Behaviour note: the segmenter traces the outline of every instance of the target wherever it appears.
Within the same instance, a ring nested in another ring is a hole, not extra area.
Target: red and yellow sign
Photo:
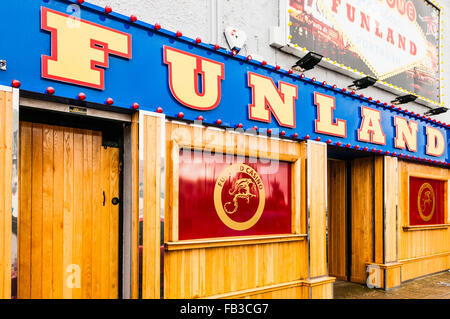
[[[410,177],[410,226],[423,225],[444,224],[444,181],[414,177]]]
[[[238,161],[236,157],[231,162],[218,160],[209,154],[201,154],[203,160],[181,160],[179,170],[179,236],[180,240],[240,236],[282,234],[291,233],[291,181],[290,164],[285,162],[270,163],[263,163],[253,158],[247,158],[243,161]],[[186,158],[186,154],[195,154],[189,150],[183,150],[180,158]]]

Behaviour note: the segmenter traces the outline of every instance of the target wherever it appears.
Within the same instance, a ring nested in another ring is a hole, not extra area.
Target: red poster
[[[180,153],[179,182],[179,240],[240,236],[279,234],[291,234],[291,170],[290,163],[261,161],[254,158],[232,157],[219,156],[183,149]]]
[[[409,185],[410,189],[409,205],[410,223],[411,226],[420,225],[427,225],[444,224],[444,181],[414,177],[410,177]]]

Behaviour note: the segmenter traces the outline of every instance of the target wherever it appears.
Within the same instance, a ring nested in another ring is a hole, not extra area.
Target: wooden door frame
[[[139,111],[131,126],[138,122],[138,131],[133,135],[137,134],[139,148],[136,153],[138,190],[137,203],[133,201],[137,206],[137,224],[139,221],[141,211],[143,215],[143,227],[142,280],[142,299],[160,299],[164,298],[164,293],[162,287],[164,287],[164,278],[160,275],[161,271],[160,266],[165,257],[160,252],[161,228],[164,229],[160,218],[165,216],[165,196],[166,170],[165,164],[166,162],[166,117],[164,114],[147,111]],[[139,260],[134,256],[134,263],[138,264]],[[134,238],[140,234],[132,233]],[[133,299],[134,297],[135,289],[133,289]],[[146,146],[151,144],[151,149]]]
[[[0,258],[3,262],[0,262],[0,299],[8,299],[12,298],[13,294],[12,290],[13,286],[12,267],[18,259],[17,250],[17,223],[14,222],[14,216],[18,211],[18,203],[17,196],[13,196],[18,193],[18,178],[18,137],[19,133],[18,120],[19,98],[19,89],[6,86],[0,86],[0,92],[3,96],[0,100],[0,111],[2,114],[0,118],[0,147],[1,165],[2,173],[0,177],[0,188],[4,191],[0,195],[0,201],[1,209],[4,214],[0,214]]]
[[[86,110],[86,114],[83,114],[89,119],[89,123],[86,128],[96,130],[102,130],[102,128],[109,126],[105,121],[114,122],[117,127],[122,126],[122,130],[119,134],[119,163],[122,163],[122,168],[119,173],[119,194],[120,198],[119,217],[119,244],[118,295],[119,299],[127,298],[131,298],[132,284],[131,276],[134,265],[128,252],[131,246],[132,232],[131,218],[128,217],[132,215],[130,199],[132,191],[130,187],[125,187],[131,178],[130,167],[133,164],[126,160],[131,152],[132,146],[132,142],[129,138],[131,131],[131,122],[132,118],[131,114],[101,110],[96,106],[85,102]],[[33,96],[32,98],[27,94],[19,96],[19,90],[15,89],[16,93],[15,106],[17,110],[17,118],[15,118],[17,129],[17,134],[13,137],[17,138],[17,145],[19,145],[19,138],[18,133],[20,120],[19,115],[19,111],[24,108],[41,111],[47,113],[52,112],[56,117],[71,113],[70,109],[71,105],[37,98]],[[63,119],[62,123],[56,124],[71,127],[78,127]],[[18,165],[15,166],[16,174],[15,174],[18,184]],[[96,122],[101,124],[97,128],[91,124]],[[18,154],[14,158],[18,159],[19,147],[14,151]],[[18,211],[18,200],[13,205]],[[18,245],[17,244],[15,253],[18,257]],[[82,122],[83,120],[79,117],[77,121]],[[18,228],[15,229],[17,234]]]
[[[361,157],[332,157],[331,160],[340,160],[344,162],[346,167],[345,178],[345,222],[346,226],[345,243],[346,256],[345,257],[345,273],[346,281],[352,282],[352,266],[355,260],[352,260],[353,242],[353,227],[352,220],[354,213],[352,210],[352,204],[354,199],[352,199],[352,177],[354,173],[352,167],[353,161],[362,158],[372,158],[372,165],[367,168],[371,170],[372,179],[367,183],[370,183],[373,193],[373,197],[370,204],[371,206],[371,210],[365,213],[370,214],[372,221],[371,237],[372,239],[370,243],[372,251],[371,254],[372,256],[369,262],[373,262],[375,258],[375,243],[379,242],[379,238],[375,238],[376,234],[375,229],[375,223],[376,213],[378,206],[376,207],[377,202],[376,199],[377,195],[380,190],[374,186],[376,186],[375,180],[377,171],[376,170],[376,157],[372,156],[365,156]],[[328,225],[329,228],[332,225]]]

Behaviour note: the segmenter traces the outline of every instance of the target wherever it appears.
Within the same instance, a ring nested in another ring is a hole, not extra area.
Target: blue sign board
[[[168,116],[177,117],[181,111],[184,119],[194,120],[201,116],[206,124],[219,124],[225,127],[235,127],[240,123],[244,129],[257,126],[258,130],[275,129],[283,132],[286,138],[313,139],[344,147],[403,157],[440,164],[449,163],[448,148],[448,125],[428,119],[403,109],[335,87],[247,57],[237,55],[213,45],[202,43],[200,39],[192,39],[150,24],[83,2],[59,0],[4,0],[0,25],[0,60],[7,60],[7,71],[0,71],[0,85],[17,86],[22,90],[106,105],[112,108],[132,109],[138,105],[140,110],[156,111],[159,107]],[[205,80],[207,72],[220,72],[216,81],[219,91],[219,99],[208,107],[207,103],[199,107],[180,102],[185,92],[174,92],[175,82],[170,73],[171,68],[175,68],[177,58],[179,68],[187,67],[189,61],[196,61],[201,71],[198,78],[194,79],[197,95],[205,94],[209,84]],[[286,100],[289,87],[294,93],[293,126],[280,120],[274,106],[267,101],[269,121],[253,116],[251,106],[255,104],[256,84],[252,85],[251,74],[256,74],[261,79],[272,80],[279,95],[271,100],[279,104],[278,114],[287,113],[281,110],[282,103],[289,104]],[[335,107],[322,110],[332,114],[331,127],[338,127],[339,121],[345,121],[345,135],[334,134],[318,129],[319,107],[317,99],[321,95],[332,99]],[[385,144],[362,137],[361,130],[366,126],[369,136],[374,137],[376,124],[364,117],[364,110],[379,111],[382,133],[385,137]],[[417,136],[417,147],[409,146],[410,136],[399,136],[396,117],[407,119],[406,124],[417,123],[417,133],[411,125],[411,134]],[[170,61],[167,51],[183,53],[186,59],[175,56]],[[398,146],[396,138],[407,142],[403,148]],[[92,34],[86,47],[85,35]],[[87,60],[89,65],[85,71],[83,62]],[[76,28],[83,28],[84,33],[76,32]]]

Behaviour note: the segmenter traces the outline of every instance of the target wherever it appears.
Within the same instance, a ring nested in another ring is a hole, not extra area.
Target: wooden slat
[[[221,247],[238,246],[243,246],[250,245],[288,242],[297,241],[303,241],[308,236],[304,234],[293,234],[291,235],[263,235],[256,238],[254,236],[248,237],[230,237],[221,239],[191,240],[186,240],[175,242],[169,242],[165,244],[165,249],[169,251],[190,249],[203,248]]]
[[[42,172],[43,160],[42,155],[43,139],[42,124],[34,124],[32,130],[33,138],[32,151],[33,155],[32,160],[32,206],[33,204],[31,220],[32,227],[31,242],[31,298],[38,299],[42,298],[43,247],[42,243],[43,229],[43,208],[42,187],[43,183],[42,178]]]
[[[1,238],[0,247],[0,298],[6,298],[5,283],[6,285],[5,278],[7,265],[7,261],[5,248],[5,244],[4,240],[6,233],[5,216],[7,213],[5,209],[6,204],[5,191],[7,187],[6,180],[2,177],[4,176],[6,167],[5,166],[5,153],[6,139],[4,127],[5,124],[8,119],[3,115],[3,111],[7,108],[6,101],[6,92],[0,91],[0,149],[0,175],[2,178],[0,181],[0,240]]]
[[[0,181],[0,240],[1,238],[0,247],[0,298],[5,298],[6,294],[5,287],[5,278],[7,263],[4,239],[6,232],[5,218],[4,217],[7,212],[5,210],[6,199],[5,196],[5,190],[7,187],[6,182],[3,177],[5,173],[5,159],[5,150],[6,138],[5,133],[4,126],[7,120],[3,115],[2,111],[6,109],[6,102],[5,98],[6,92],[0,91],[0,132],[0,175],[2,178]]]
[[[54,194],[53,185],[54,181],[53,177],[54,171],[53,165],[54,159],[54,143],[53,128],[45,124],[42,129],[43,136],[42,137],[42,196],[42,207],[43,211],[42,228],[43,232],[42,245],[42,298],[48,299],[52,298],[53,266],[53,199]]]
[[[300,216],[301,220],[300,225],[300,229],[301,234],[307,234],[307,214],[306,195],[306,189],[307,187],[306,182],[307,178],[306,173],[306,143],[301,143],[299,148],[293,148],[294,155],[296,151],[299,156],[300,166],[300,179],[299,181],[301,194],[300,207],[301,205]],[[305,262],[304,267],[309,267]]]
[[[12,218],[11,214],[12,208],[12,150],[13,130],[12,123],[13,125],[12,114],[13,110],[12,103],[12,94],[8,92],[4,92],[4,97],[5,103],[2,111],[4,120],[3,127],[3,134],[0,132],[4,137],[3,149],[4,167],[4,173],[3,175],[4,191],[0,197],[3,197],[4,204],[3,205],[4,210],[3,251],[4,260],[3,281],[3,294],[5,298],[11,298],[11,251],[12,229]]]
[[[373,229],[375,241],[374,244],[373,262],[381,264],[385,262],[384,244],[385,236],[384,228],[385,218],[385,199],[386,191],[384,188],[385,185],[384,180],[385,170],[384,163],[384,157],[379,156],[374,159],[374,186],[373,192],[375,197],[374,200],[374,212],[373,217],[374,223],[374,229]],[[370,200],[368,197],[365,199]]]
[[[4,123],[5,148],[5,152],[4,156],[5,160],[5,172],[3,176],[5,181],[4,204],[5,217],[4,228],[5,226],[4,235],[4,256],[6,256],[5,262],[4,279],[4,294],[7,299],[11,296],[11,262],[12,226],[12,216],[10,212],[12,212],[12,159],[13,155],[12,151],[13,135],[13,98],[11,93],[6,93],[5,91],[6,101],[4,112],[5,124]]]
[[[110,228],[110,220],[111,204],[109,196],[110,192],[110,155],[108,151],[102,148],[101,153],[101,188],[104,192],[104,205],[101,210],[101,226],[99,230],[101,233],[101,292],[101,298],[109,299],[110,275],[110,241],[109,243],[110,236],[109,232]]]
[[[292,166],[292,170],[291,186],[292,194],[291,198],[292,204],[292,233],[298,234],[302,234],[301,226],[302,226],[301,214],[302,212],[301,190],[301,186],[299,182],[301,179],[301,169],[302,159],[298,159]]]
[[[103,198],[102,194],[103,190],[101,186],[101,176],[102,164],[101,159],[102,137],[100,132],[93,132],[93,139],[92,143],[93,147],[92,158],[92,189],[93,193],[92,200],[92,242],[95,243],[92,248],[92,298],[102,298],[101,290],[102,270],[101,268],[102,248],[101,242],[102,238],[102,218],[101,220]]]
[[[83,199],[82,228],[83,226],[82,239],[82,299],[88,299],[92,298],[92,262],[93,238],[92,234],[95,229],[92,218],[92,207],[94,202],[93,193],[93,184],[92,179],[93,163],[92,159],[93,147],[93,140],[92,131],[89,131],[89,134],[83,134]]]
[[[114,299],[118,298],[118,248],[119,220],[119,205],[111,205],[110,218],[110,226],[109,230],[110,238],[110,279],[109,298]],[[109,148],[110,164],[110,192],[107,200],[111,202],[113,198],[120,198],[119,191],[119,148]]]
[[[161,148],[163,147],[161,141],[161,119],[144,116],[144,121],[139,125],[143,125],[144,145],[139,147],[144,147],[144,171],[143,175],[144,189],[144,201],[143,213],[144,217],[143,226],[143,282],[142,295],[144,299],[156,298],[160,298],[160,223],[161,201]]]
[[[63,299],[63,290],[65,270],[63,266],[64,244],[64,188],[65,190],[64,178],[64,128],[55,126],[53,132],[53,144],[54,148],[53,153],[53,190],[54,188],[53,197],[53,251],[52,255],[53,265],[52,283],[53,288],[52,297],[56,299]],[[25,193],[23,196],[27,196]]]
[[[309,187],[308,191],[309,201],[309,224],[310,222],[309,232],[310,278],[327,275],[326,248],[326,195],[327,197],[326,180],[327,176],[325,175],[327,162],[327,155],[326,146],[313,143],[307,145],[308,149],[308,181]]]
[[[177,178],[172,178],[170,186],[169,209],[172,213],[170,216],[170,224],[169,241],[178,241],[179,233],[178,221],[179,217],[178,215],[179,207],[178,203],[179,193],[179,182]],[[176,143],[177,142],[172,142],[171,155],[171,162],[170,171],[173,176],[179,176],[179,168],[178,166],[180,153],[180,149]]]
[[[397,171],[398,161],[396,157],[385,157],[385,180],[386,189],[384,194],[386,203],[385,212],[385,263],[398,261],[398,247],[397,242],[398,238],[397,211],[397,181],[398,175]]]
[[[74,206],[74,172],[73,174],[74,166],[74,142],[73,129],[69,128],[64,128],[64,143],[63,147],[64,161],[64,222],[63,235],[64,239],[63,256],[63,271],[64,275],[63,284],[63,298],[68,299],[72,298],[72,290],[68,284],[68,272],[69,266],[73,264],[72,260],[73,256],[72,255],[73,249],[72,245],[73,239]]]
[[[139,139],[139,127],[138,121],[139,117],[139,113],[137,112],[132,115],[131,134],[131,144],[132,150],[131,149],[132,164],[132,253],[132,270],[131,281],[132,287],[131,289],[132,299],[137,299],[139,295],[139,151],[138,147]]]
[[[73,170],[74,178],[74,182],[73,205],[74,209],[73,214],[73,226],[72,257],[72,264],[79,268],[81,271],[80,275],[85,272],[84,265],[82,264],[83,216],[83,189],[85,185],[83,178],[84,167],[83,158],[83,132],[78,129],[74,129],[74,171]],[[81,277],[76,279],[80,282],[72,290],[72,298],[77,299],[81,299],[82,293],[82,287],[85,287]]]

